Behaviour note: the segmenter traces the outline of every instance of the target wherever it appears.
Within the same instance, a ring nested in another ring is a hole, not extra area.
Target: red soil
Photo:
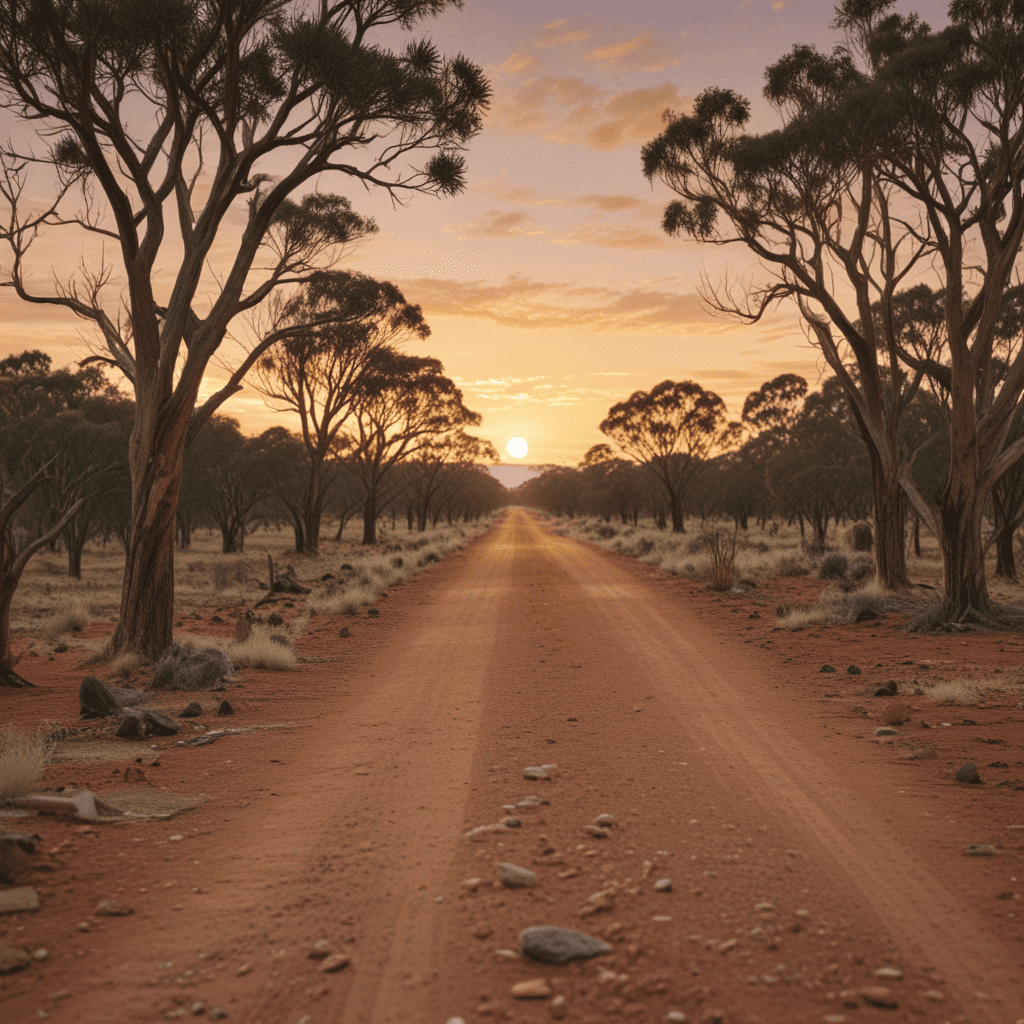
[[[247,670],[228,696],[237,711],[230,726],[292,724],[193,747],[125,742],[122,761],[49,767],[47,785],[87,785],[106,795],[131,782],[210,798],[172,821],[90,825],[42,817],[8,822],[41,834],[41,855],[16,881],[39,890],[40,910],[0,917],[0,944],[48,950],[48,957],[0,980],[4,1021],[139,1022],[220,1009],[245,1024],[434,1024],[499,1021],[663,1021],[673,1009],[694,1022],[956,1022],[1012,1024],[1024,1017],[1024,759],[1024,709],[1004,694],[970,707],[937,706],[911,692],[913,679],[994,673],[1019,680],[1022,637],[998,634],[932,637],[905,634],[899,618],[793,633],[773,629],[776,602],[809,598],[821,583],[785,579],[745,593],[715,594],[631,560],[551,535],[515,510],[484,538],[393,590],[377,617],[318,619],[298,644],[303,663],[292,673]],[[82,670],[72,652],[21,664],[36,689],[3,692],[3,718],[27,730],[47,719],[74,725]],[[608,939],[612,954],[556,967],[495,953],[516,948],[521,928],[554,923]],[[890,701],[870,694],[893,677],[910,716],[892,741],[873,736]],[[531,793],[549,803],[516,810],[522,827],[464,836]],[[536,887],[506,891],[496,883],[499,860],[536,871]],[[513,984],[543,978],[565,1004],[512,998]],[[967,759],[976,763],[985,785],[958,784],[953,775]],[[526,782],[524,766],[557,763],[551,782]],[[334,974],[308,955],[325,950],[349,958]],[[605,839],[584,829],[602,812],[616,818]],[[105,898],[135,911],[128,917],[96,915]],[[172,711],[198,696],[213,727],[214,695],[183,695]],[[969,844],[990,844],[995,856],[967,856]],[[671,892],[654,891],[659,878],[671,878]]]

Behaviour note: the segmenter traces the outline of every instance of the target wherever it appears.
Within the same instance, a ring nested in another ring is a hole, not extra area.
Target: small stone
[[[564,1019],[567,1013],[566,999],[564,995],[556,995],[551,1001],[549,1005],[549,1010],[552,1017],[557,1020]]]
[[[202,714],[202,707],[200,703],[196,701],[192,701],[181,711],[177,717],[183,719],[200,717]]]
[[[17,887],[0,892],[0,914],[37,910],[40,905],[37,891],[31,887]]]
[[[972,784],[981,784],[982,781],[978,773],[976,765],[972,762],[967,762],[956,772],[955,777],[957,781]]]
[[[206,1003],[199,1001],[192,1003],[190,1010],[194,1016],[199,1016],[205,1013],[206,1009]]]
[[[482,883],[482,879],[475,877],[464,880],[462,886],[471,892],[475,892]]]
[[[859,989],[859,994],[865,1001],[873,1005],[885,1008],[894,1008],[898,1007],[898,1002],[894,997],[891,989],[885,986],[870,986]]]
[[[541,978],[519,982],[512,986],[511,991],[512,997],[518,999],[540,998],[544,999],[552,997],[552,989],[546,980]]]
[[[688,1018],[687,1018],[686,1014],[681,1011],[672,1010],[667,1012],[665,1020],[677,1024],[685,1024]]]
[[[210,1013],[211,1019],[225,1019],[228,1015],[227,1011],[219,1007],[215,1007]]]
[[[134,913],[133,908],[122,905],[113,900],[102,900],[96,907],[94,911],[95,915],[116,917],[123,916],[128,916]]]
[[[823,664],[819,670],[819,673],[833,673],[837,670],[832,666],[827,664]]]
[[[903,976],[903,972],[900,968],[891,966],[884,966],[875,971],[876,976],[880,978],[891,979],[901,979]]]
[[[237,976],[244,976],[251,972],[251,965],[247,964],[243,964],[236,972]]]
[[[849,675],[858,675],[863,674],[861,670],[858,666],[854,664],[850,664],[847,668],[846,673]]]
[[[615,820],[611,814],[604,813],[599,815],[595,818],[595,824],[603,828],[609,828],[614,824]]]
[[[911,709],[909,705],[903,701],[895,701],[887,707],[883,713],[882,718],[883,724],[891,726],[898,726],[903,724],[909,720],[911,715]]]
[[[668,878],[663,878],[656,881],[654,885],[654,890],[661,892],[670,892],[672,889],[672,881]]]
[[[583,831],[593,837],[602,839],[607,838],[608,834],[607,830],[597,825],[590,824],[582,827]]]
[[[31,963],[32,958],[26,950],[19,948],[4,945],[0,945],[0,975],[4,975],[18,971],[28,967]]]
[[[272,627],[284,626],[284,619],[278,612],[272,612],[267,619],[267,624]]]
[[[349,958],[341,954],[334,954],[325,958],[317,970],[321,973],[334,973],[343,969],[349,964]]]
[[[507,888],[513,888],[530,887],[536,884],[536,874],[529,870],[507,862],[498,863],[500,883]]]
[[[72,993],[69,989],[60,989],[50,993],[49,997],[52,1001],[57,1002],[71,997]]]
[[[547,963],[562,964],[575,960],[582,960],[611,952],[612,947],[604,942],[574,930],[551,926],[534,926],[525,929],[519,934],[522,952],[533,959]]]
[[[493,934],[493,930],[491,926],[484,924],[480,924],[474,929],[473,933],[474,937],[480,940],[486,940]]]
[[[925,998],[935,1002],[940,1002],[944,1001],[945,997],[943,993],[937,990],[928,990],[923,993]]]
[[[45,961],[49,956],[48,950],[44,948],[34,950],[33,957],[36,961]]]
[[[222,717],[234,715],[234,710],[229,701],[223,699],[217,710],[217,715]]]
[[[338,634],[340,638],[349,638],[351,635],[350,629],[348,627],[344,627],[339,630],[339,634]]]
[[[970,844],[964,848],[965,855],[972,856],[984,856],[988,857],[995,856],[997,851],[995,846],[987,844]]]
[[[377,617],[381,614],[377,608],[372,607],[367,609],[367,615],[370,617]]]
[[[898,730],[890,726],[880,726],[874,730],[874,736],[893,736],[899,734]]]
[[[309,959],[316,960],[325,960],[330,954],[330,942],[324,938],[315,942],[313,946],[307,955]]]
[[[77,924],[77,929],[81,932],[88,932],[91,930],[91,926],[90,922],[86,921],[82,921]]]
[[[873,693],[873,697],[890,697],[894,695],[894,692],[887,687],[878,687]]]
[[[548,780],[551,778],[545,766],[531,766],[523,769],[523,777],[528,780],[539,781]]]
[[[501,824],[508,828],[520,828],[522,823],[519,818],[512,816],[503,817]]]

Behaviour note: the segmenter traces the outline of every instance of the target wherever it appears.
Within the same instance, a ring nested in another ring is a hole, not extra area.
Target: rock
[[[995,856],[997,851],[995,846],[988,844],[970,844],[964,848],[965,855],[972,856]]]
[[[367,615],[371,617],[379,617],[380,613],[378,609],[374,607],[367,608]]]
[[[894,997],[891,989],[885,986],[869,986],[860,989],[859,994],[865,1001],[873,1005],[885,1008],[894,1008],[898,1007],[898,1002]]]
[[[902,725],[910,719],[911,711],[910,705],[903,701],[897,701],[887,706],[882,716],[882,720],[884,724],[894,726]]]
[[[668,1011],[665,1020],[671,1022],[675,1022],[675,1024],[684,1024],[687,1020],[686,1014],[681,1011],[673,1011]]]
[[[890,697],[894,695],[892,690],[887,687],[878,687],[873,693],[873,697]]]
[[[272,627],[284,626],[284,618],[278,613],[273,611],[267,618],[267,624]]]
[[[338,634],[340,638],[347,638],[351,636],[350,628],[344,627],[339,630],[339,634]]]
[[[319,973],[334,973],[343,969],[349,964],[349,958],[342,954],[334,954],[327,957],[320,965],[318,969]]]
[[[234,710],[229,701],[223,700],[218,707],[217,715],[221,717],[234,715]]]
[[[531,887],[536,884],[536,874],[529,870],[507,862],[498,863],[500,883],[507,888]]]
[[[833,673],[837,670],[832,666],[827,664],[823,664],[819,670],[819,673]]]
[[[178,728],[172,719],[162,712],[150,707],[123,708],[115,733],[119,737],[129,739],[144,739],[150,736],[168,736],[177,734]]]
[[[37,891],[31,887],[19,887],[0,891],[0,914],[13,913],[38,910],[40,904]]]
[[[215,648],[195,648],[185,644],[173,644],[160,659],[147,686],[149,691],[182,691],[208,689],[233,676],[233,665],[227,654]]]
[[[342,563],[340,567],[340,571],[352,571],[355,567],[351,564],[347,563]]]
[[[549,805],[549,801],[534,795],[530,795],[517,802],[517,806],[521,807],[538,806],[542,806]]]
[[[603,839],[608,837],[608,831],[600,826],[591,824],[582,826],[582,830],[593,837]]]
[[[521,819],[513,816],[506,816],[501,823],[507,828],[519,828],[522,824]]]
[[[0,831],[0,883],[13,883],[18,875],[33,867],[32,856],[35,851],[35,844],[41,838],[35,833]]]
[[[898,730],[890,726],[880,726],[874,730],[874,735],[879,737],[888,736],[893,736],[899,734]]]
[[[511,995],[517,999],[540,998],[551,998],[552,990],[546,979],[532,979],[517,983],[511,987]]]
[[[861,670],[858,666],[854,664],[849,664],[846,671],[850,675],[858,675],[863,674]]]
[[[178,718],[195,718],[202,715],[202,707],[198,702],[194,701],[191,702],[179,713]]]
[[[94,915],[115,917],[132,915],[134,912],[133,908],[122,905],[113,900],[106,899],[99,902],[94,911]]]
[[[583,960],[611,952],[612,947],[604,942],[574,930],[551,926],[535,926],[524,929],[520,934],[521,951],[532,959],[547,963],[562,964],[575,960]]]
[[[552,1017],[557,1020],[564,1019],[567,1013],[566,997],[560,994],[554,997],[549,1005],[549,1010]]]
[[[551,777],[547,770],[547,766],[531,766],[523,769],[523,778],[536,781],[549,780]]]
[[[313,946],[307,955],[309,959],[321,961],[327,959],[330,955],[330,942],[324,938],[315,942]]]
[[[228,1015],[227,1011],[220,1007],[216,1007],[210,1011],[210,1018],[217,1020],[226,1018]]]
[[[672,881],[668,878],[663,878],[656,881],[654,887],[656,891],[663,892],[668,892],[672,890]]]
[[[493,933],[492,927],[486,924],[479,924],[473,931],[474,937],[480,940],[485,940],[491,937]]]
[[[890,679],[883,685],[889,689],[893,695],[898,694],[898,684],[896,680]]]
[[[972,762],[967,762],[955,773],[955,780],[971,784],[981,784],[982,781],[977,771],[976,765]]]
[[[282,593],[299,595],[311,593],[309,589],[298,584],[295,578],[295,570],[290,564],[274,571],[271,593]]]
[[[893,979],[901,979],[903,976],[903,972],[900,968],[892,966],[886,966],[876,969],[875,974],[878,978]]]
[[[609,828],[614,824],[615,820],[611,814],[604,813],[599,815],[595,818],[595,824],[603,828]]]
[[[27,951],[23,949],[4,945],[0,945],[0,975],[6,975],[28,967],[31,963],[31,957]]]
[[[81,683],[79,693],[80,717],[87,719],[103,718],[116,714],[126,707],[138,706],[145,703],[147,698],[143,692],[129,688],[115,687],[92,676],[86,676]]]

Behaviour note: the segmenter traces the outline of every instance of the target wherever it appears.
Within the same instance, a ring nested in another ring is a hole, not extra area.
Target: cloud
[[[552,239],[553,244],[568,245],[593,245],[602,247],[628,249],[662,249],[668,246],[668,241],[664,233],[656,233],[641,227],[629,224],[614,224],[599,222],[583,222],[564,234]]]
[[[536,47],[544,49],[563,44],[585,41],[591,38],[592,32],[592,26],[586,23],[591,19],[560,19],[540,27],[531,34],[530,41]]]
[[[660,202],[641,199],[634,195],[592,193],[580,195],[558,196],[546,195],[533,186],[515,184],[508,180],[500,180],[479,183],[471,191],[518,205],[533,207],[573,207],[592,208],[604,213],[645,210],[655,212],[659,217],[664,206]]]
[[[667,108],[677,111],[688,109],[693,99],[682,94],[669,82],[648,88],[610,92],[576,77],[557,78],[545,75],[530,80],[506,102],[498,103],[488,120],[489,127],[513,131],[536,132],[554,143],[582,145],[601,151],[609,151],[625,145],[641,144],[654,138],[663,128],[662,115]]]
[[[673,54],[670,48],[664,44],[656,34],[649,32],[642,32],[628,39],[595,48],[583,57],[586,62],[595,62],[607,69],[618,69],[634,71],[658,71],[681,64],[681,59]]]
[[[731,332],[736,326],[705,312],[696,293],[634,287],[620,290],[598,287],[583,288],[565,283],[536,281],[516,273],[499,282],[475,281],[448,281],[430,277],[423,277],[399,282],[407,299],[422,305],[428,317],[459,317],[481,319],[519,328],[570,330],[584,332],[675,333],[686,327],[701,335]]]
[[[522,211],[504,212],[497,210],[488,210],[474,221],[457,229],[459,239],[482,238],[494,239],[533,236],[547,233],[545,229],[537,227],[531,215]]]

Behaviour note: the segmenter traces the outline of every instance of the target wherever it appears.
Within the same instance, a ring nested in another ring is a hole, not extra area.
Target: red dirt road
[[[128,1023],[221,1009],[245,1024],[433,1024],[551,1020],[551,1000],[512,998],[515,983],[542,978],[563,1001],[566,1022],[661,1021],[674,1009],[693,1022],[952,1022],[1012,1024],[1024,1017],[1024,930],[1018,915],[1022,856],[1023,792],[959,785],[936,759],[898,762],[871,742],[872,724],[803,692],[808,667],[779,661],[750,602],[714,617],[713,598],[645,566],[553,535],[515,509],[482,540],[397,589],[374,624],[360,618],[351,641],[338,641],[340,618],[311,635],[303,655],[324,659],[288,676],[267,672],[230,696],[242,722],[294,722],[297,728],[251,733],[193,749],[167,745],[146,780],[211,795],[209,803],[170,822],[91,827],[39,820],[54,871],[20,881],[40,889],[42,910],[0,920],[0,942],[50,950],[49,959],[0,980],[4,1020]],[[614,952],[586,962],[554,967],[498,954],[516,948],[522,927],[561,925],[606,938]],[[537,886],[509,891],[496,883],[499,860],[536,871]],[[528,794],[549,802],[515,810],[522,827],[465,836],[475,826],[497,822]],[[19,694],[15,717],[42,715],[53,696]],[[308,955],[318,941],[350,962],[334,974]],[[128,917],[96,917],[92,910],[105,897],[133,908]],[[554,763],[551,781],[525,781],[523,767]],[[615,816],[606,838],[585,831],[599,813]],[[964,856],[971,842],[997,845],[994,857]]]

